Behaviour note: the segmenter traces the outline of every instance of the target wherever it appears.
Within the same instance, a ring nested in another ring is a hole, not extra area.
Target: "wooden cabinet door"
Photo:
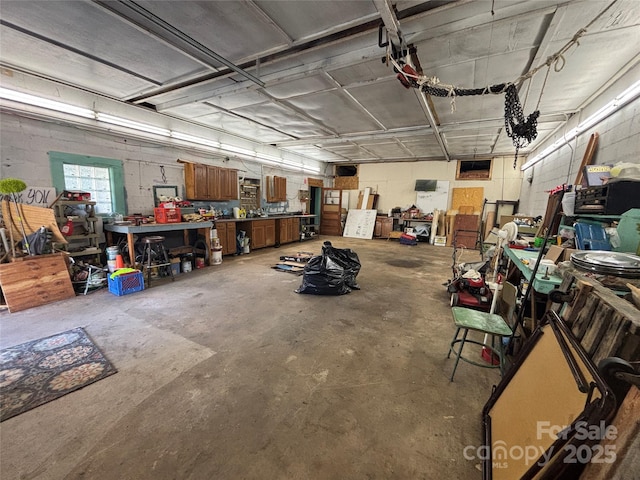
[[[191,200],[195,199],[195,164],[185,163],[184,166],[185,188],[185,192],[186,198]]]
[[[207,165],[185,163],[185,183],[187,199],[194,200],[216,201],[221,200],[238,200],[238,179],[236,170],[223,168]]]
[[[226,254],[226,238],[227,224],[225,223],[217,222],[216,224],[215,222],[215,227],[220,244],[222,246],[223,250],[223,255]],[[212,243],[212,248],[213,246],[213,241]]]
[[[185,163],[184,168],[186,197],[190,200],[211,200],[209,186],[210,188],[209,166],[198,164]]]
[[[219,173],[220,169],[217,167],[209,166],[205,166],[206,172],[207,197],[200,199],[207,200],[218,200],[220,196],[220,191],[219,180],[220,176]]]
[[[289,240],[290,242],[294,242],[299,239],[300,225],[300,219],[298,218],[291,218],[287,220],[289,220],[288,227],[288,234]]]
[[[256,221],[252,222],[250,242],[251,248],[255,249],[262,248],[266,246],[265,228],[262,221]]]
[[[276,222],[276,231],[278,240],[280,244],[284,244],[289,242],[288,235],[288,227],[287,223],[288,219],[277,219]]]
[[[219,198],[222,200],[238,200],[238,186],[237,171],[232,169],[219,168],[219,180],[218,184],[220,189]]]
[[[267,202],[284,202],[287,200],[286,193],[286,184],[287,180],[286,177],[270,176],[265,177],[266,187],[266,196]]]
[[[267,220],[262,222],[266,225],[264,225],[265,237],[265,246],[274,246],[276,243],[276,235],[275,220]]]
[[[236,223],[232,222],[227,223],[225,243],[223,247],[223,254],[235,254],[237,249],[236,228]]]

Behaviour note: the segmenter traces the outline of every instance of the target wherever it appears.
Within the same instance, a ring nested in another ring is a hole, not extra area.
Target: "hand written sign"
[[[25,190],[15,195],[17,202],[29,205],[48,207],[56,198],[56,189],[52,187],[28,187]],[[6,197],[13,201],[12,196],[8,195]]]

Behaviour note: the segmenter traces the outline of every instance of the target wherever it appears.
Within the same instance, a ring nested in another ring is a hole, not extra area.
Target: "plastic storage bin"
[[[180,208],[154,208],[154,214],[156,223],[177,223],[181,222],[181,213]]]
[[[108,285],[109,291],[115,295],[120,296],[140,291],[144,289],[144,280],[142,272],[136,272],[117,276],[112,279],[110,274],[108,277]]]

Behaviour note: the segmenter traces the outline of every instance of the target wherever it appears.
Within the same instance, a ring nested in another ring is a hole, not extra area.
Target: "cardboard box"
[[[553,260],[557,264],[563,262],[570,261],[570,257],[572,253],[580,251],[581,250],[569,248],[563,248],[559,246],[555,245],[551,245],[546,253],[543,258]]]
[[[564,254],[564,250],[566,250],[561,247],[556,245],[551,245],[548,250],[544,256],[544,259],[548,259],[552,260],[552,261],[557,264],[560,260],[561,262]]]
[[[572,253],[578,252],[580,251],[579,249],[565,248],[563,254],[562,261],[569,261],[571,260],[570,257]]]

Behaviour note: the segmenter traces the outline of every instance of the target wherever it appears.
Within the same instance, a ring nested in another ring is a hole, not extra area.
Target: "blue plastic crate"
[[[582,250],[602,250],[609,251],[611,250],[611,246],[604,229],[601,224],[581,223],[579,222],[574,225],[575,230],[576,242],[577,247]]]
[[[135,272],[117,276],[112,279],[110,274],[108,277],[108,285],[109,291],[115,295],[120,296],[140,291],[144,289],[144,278],[142,272]]]

